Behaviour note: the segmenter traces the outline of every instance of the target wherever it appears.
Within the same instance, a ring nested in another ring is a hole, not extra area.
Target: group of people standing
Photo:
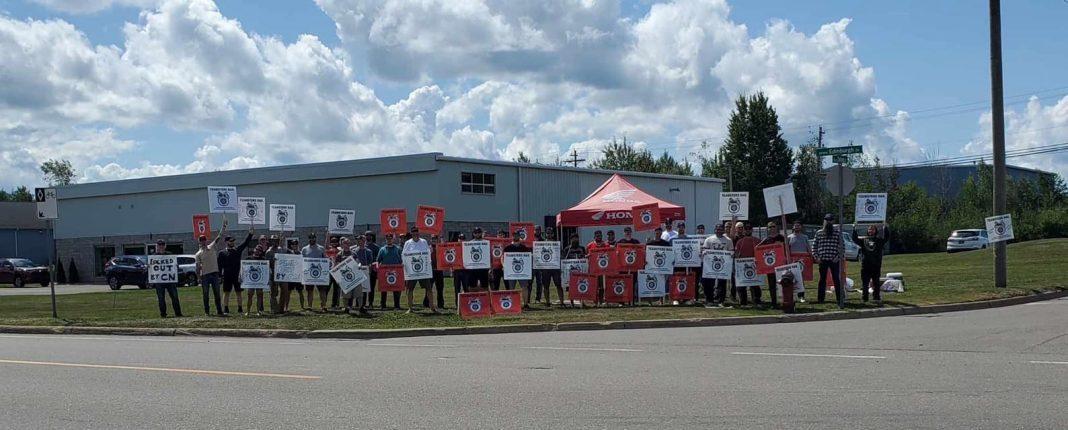
[[[301,248],[296,238],[289,238],[284,245],[277,236],[260,235],[255,245],[250,248],[255,231],[251,227],[241,243],[226,233],[226,220],[213,241],[200,235],[196,263],[197,276],[201,283],[204,313],[211,316],[213,302],[216,315],[230,315],[230,303],[236,304],[237,313],[251,314],[254,297],[258,316],[264,312],[263,290],[246,290],[241,287],[241,260],[267,260],[271,266],[269,300],[271,313],[283,314],[296,309],[291,303],[293,292],[297,293],[301,311],[337,309],[366,315],[373,306],[378,279],[377,272],[381,265],[401,265],[404,252],[429,251],[434,269],[432,278],[405,282],[407,312],[412,312],[414,289],[421,286],[426,292],[422,305],[434,314],[445,308],[445,276],[451,277],[454,287],[453,304],[458,293],[493,290],[520,288],[523,292],[524,309],[544,299],[545,306],[551,306],[551,290],[555,287],[559,305],[566,306],[561,269],[533,269],[531,280],[504,280],[502,268],[437,270],[435,248],[443,241],[439,235],[431,235],[428,242],[415,227],[405,235],[384,234],[384,244],[379,245],[372,231],[350,237],[330,236],[326,245],[320,244],[316,234],[308,235],[306,244]],[[833,216],[828,214],[812,245],[800,222],[795,222],[789,235],[783,236],[775,222],[767,223],[767,235],[759,240],[753,236],[752,224],[734,220],[715,225],[712,234],[706,235],[704,225],[697,225],[696,234],[703,238],[702,250],[731,251],[735,258],[753,258],[757,246],[780,243],[794,254],[811,254],[818,267],[818,303],[824,303],[828,278],[837,286],[843,285],[839,270],[845,257],[843,236],[835,226]],[[275,254],[298,254],[306,258],[325,258],[335,265],[350,257],[367,270],[369,277],[367,288],[358,288],[344,295],[332,278],[328,286],[273,281]],[[881,300],[879,279],[883,249],[890,236],[886,226],[871,225],[863,238],[854,230],[851,239],[861,247],[863,300],[867,302],[870,288],[877,302]],[[701,279],[696,299],[707,307],[724,307],[729,292],[732,302],[743,306],[764,304],[761,286],[737,287],[733,280]],[[623,237],[617,239],[614,231],[594,231],[593,240],[583,246],[577,233],[571,235],[561,249],[561,259],[586,258],[592,251],[610,251],[618,244],[640,244],[630,226],[623,228]],[[646,241],[646,245],[671,246],[672,240],[688,238],[685,223],[668,220],[663,228],[657,227]],[[159,284],[157,294],[161,316],[167,316],[165,296],[170,296],[176,316],[182,316],[176,285]],[[379,309],[401,309],[400,292],[393,292],[390,304],[388,292],[379,292]],[[532,252],[517,235],[503,252]],[[773,274],[766,276],[771,306],[777,307],[776,280]],[[534,231],[534,240],[554,240],[554,230],[538,227]],[[474,227],[470,240],[485,239],[482,228]],[[840,306],[844,305],[844,288],[834,288]],[[166,253],[164,242],[158,241],[155,253]],[[507,238],[509,233],[500,229],[496,237]],[[684,274],[694,268],[675,268]],[[464,242],[468,238],[461,233],[456,239]],[[319,296],[318,307],[315,300],[316,291]],[[225,245],[219,250],[220,239]]]

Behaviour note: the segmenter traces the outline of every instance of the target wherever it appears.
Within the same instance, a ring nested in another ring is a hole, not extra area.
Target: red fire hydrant
[[[795,309],[794,294],[794,289],[795,281],[793,271],[787,271],[780,278],[779,282],[782,293],[782,308],[785,313],[794,313]]]

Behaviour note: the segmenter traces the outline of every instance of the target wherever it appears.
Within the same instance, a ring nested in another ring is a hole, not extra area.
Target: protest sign
[[[532,256],[530,252],[505,252],[502,258],[504,263],[502,266],[504,280],[532,280]]]
[[[178,269],[177,256],[171,255],[148,255],[148,284],[172,284],[178,282]]]
[[[380,227],[382,234],[392,234],[396,236],[408,233],[407,228],[406,211],[402,208],[394,208],[392,209],[382,209],[380,213]]]
[[[734,261],[735,279],[734,283],[735,287],[741,287],[762,286],[766,281],[760,277],[757,271],[755,258],[736,258]]]
[[[510,238],[505,238],[493,237],[488,239],[490,246],[492,268],[502,268],[501,258],[503,257],[504,249],[510,242]]]
[[[533,245],[534,265],[534,269],[550,269],[555,270],[560,269],[560,242],[556,241],[535,241]]]
[[[885,222],[886,218],[887,203],[888,193],[857,193],[856,198],[855,216],[854,221],[857,223],[862,223]]]
[[[794,277],[793,292],[793,301],[796,303],[800,302],[800,295],[804,293],[804,286],[802,269],[801,264],[797,263],[786,264],[775,268],[776,281],[777,283],[781,281],[784,274],[788,272],[792,272]],[[782,300],[782,288],[778,288],[776,293],[779,297],[779,300]]]
[[[261,225],[266,224],[266,207],[265,198],[261,197],[238,197],[238,225]]]
[[[612,249],[601,249],[588,252],[588,269],[590,274],[600,275],[616,273],[614,253]]]
[[[671,275],[668,279],[668,296],[673,300],[680,301],[695,300],[697,297],[697,290],[696,273],[691,273],[687,274],[681,273]],[[710,302],[713,298],[704,298]]]
[[[803,253],[791,252],[790,257],[790,263],[799,263],[801,269],[803,281],[814,281],[814,259],[811,253]]]
[[[429,235],[434,234],[441,236],[443,229],[445,218],[445,208],[421,205],[417,207],[417,226],[421,233]]]
[[[446,242],[435,245],[436,263],[436,270],[456,270],[464,268],[462,253],[463,253],[463,244],[460,242]]]
[[[568,291],[568,299],[574,301],[580,301],[597,302],[598,276],[584,273],[573,272],[570,277],[571,285]]]
[[[680,301],[694,300],[696,297],[696,273],[684,274],[679,274],[674,274],[669,277],[668,282],[670,293],[670,299]]]
[[[770,274],[774,273],[774,268],[787,262],[786,261],[784,245],[781,243],[772,243],[755,247],[754,253],[756,260],[758,274]]]
[[[212,186],[207,188],[209,204],[209,213],[236,213],[238,200],[236,187],[230,186]]]
[[[634,288],[632,275],[627,274],[605,275],[605,285],[604,298],[606,303],[632,303],[634,296]]]
[[[204,214],[193,215],[192,221],[193,223],[193,235],[195,240],[199,240],[199,236],[205,236],[209,242],[212,240],[210,222],[209,216]]]
[[[797,212],[797,206],[792,182],[781,185],[765,188],[763,190],[764,199],[768,217],[772,218]]]
[[[329,281],[330,273],[329,274],[330,263],[329,259],[323,258],[308,258],[306,256],[303,260],[303,284],[307,285],[324,286],[329,285]]]
[[[616,262],[618,270],[624,272],[635,272],[644,270],[645,266],[645,245],[637,244],[617,243],[616,248]]]
[[[463,242],[463,269],[489,269],[491,266],[491,257],[490,242],[486,240],[473,240]]]
[[[637,274],[637,283],[638,293],[640,298],[660,298],[666,295],[665,275],[655,274],[640,270]]]
[[[673,273],[675,254],[673,248],[669,246],[654,246],[650,245],[646,246],[645,267],[645,271],[652,273],[667,275]]]
[[[402,254],[402,258],[404,269],[404,276],[407,281],[413,280],[428,279],[432,278],[432,273],[433,269],[431,263],[431,259],[429,251],[410,251]]]
[[[588,261],[584,258],[580,258],[578,259],[565,259],[561,260],[561,281],[563,288],[567,289],[570,284],[570,277],[573,272],[581,273],[588,273]]]
[[[377,283],[378,289],[382,292],[401,292],[405,291],[405,286],[404,269],[403,265],[387,265],[383,264],[378,266],[377,271],[377,275],[378,279]]]
[[[635,231],[645,231],[652,230],[660,226],[659,208],[657,203],[651,203],[649,204],[633,206],[631,210],[632,213],[633,225]]]
[[[736,218],[738,220],[748,220],[749,196],[749,192],[721,192],[719,200],[719,220],[731,220]]]
[[[522,298],[520,290],[509,290],[493,291],[490,293],[493,314],[504,315],[517,315],[522,313]]]
[[[346,234],[350,235],[354,233],[355,215],[355,210],[331,209],[330,208],[328,216],[328,233],[331,234],[345,235]]]
[[[369,290],[370,286],[369,281],[368,268],[361,266],[351,255],[341,262],[337,264],[331,269],[330,274],[343,293],[347,294],[355,290],[358,293]]]
[[[270,230],[275,231],[295,231],[295,220],[296,212],[295,205],[289,204],[272,204],[269,206],[270,218]]]
[[[701,263],[701,257],[700,253],[701,247],[700,239],[682,238],[676,238],[671,243],[674,255],[674,267],[700,267]]]
[[[480,317],[488,317],[492,315],[492,306],[490,303],[490,297],[489,292],[465,292],[459,294],[459,304],[460,316],[465,319]]]
[[[302,282],[304,270],[303,263],[303,257],[299,254],[285,254],[277,253],[273,255],[275,260],[274,269],[274,280],[277,282],[287,282],[298,283]]]
[[[733,272],[733,254],[731,251],[717,250],[706,250],[703,256],[702,275],[702,279],[712,279],[727,280],[731,279]]]
[[[518,237],[523,244],[528,247],[532,246],[534,239],[534,224],[529,222],[510,222],[509,225],[510,237]]]
[[[984,218],[987,229],[990,243],[1013,240],[1014,236],[1011,215],[1007,214]]]
[[[241,288],[248,290],[269,290],[270,281],[270,269],[268,260],[242,260],[240,272],[241,278]]]

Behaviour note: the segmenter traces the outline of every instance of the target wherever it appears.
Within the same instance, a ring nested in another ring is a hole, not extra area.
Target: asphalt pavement
[[[62,284],[56,286],[55,290],[57,295],[103,292],[111,291],[107,285],[101,284]],[[36,285],[19,288],[15,288],[10,285],[0,285],[0,296],[46,295],[50,295],[50,288]],[[122,290],[136,290],[137,286],[125,286]]]
[[[0,334],[0,422],[4,428],[290,428],[660,428],[873,428],[877,429],[966,428],[1066,428],[1068,411],[1068,298],[1017,306],[966,312],[837,321],[748,326],[433,337],[361,341],[167,337],[163,338]]]

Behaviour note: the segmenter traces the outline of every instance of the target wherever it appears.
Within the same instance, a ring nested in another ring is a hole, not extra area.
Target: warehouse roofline
[[[437,162],[441,161],[553,170],[610,174],[617,173],[633,177],[643,177],[723,183],[722,179],[714,178],[581,168],[452,157],[437,152],[394,156],[241,169],[140,178],[79,184],[57,187],[59,199],[69,199],[205,188],[209,186],[237,186],[254,184],[292,182],[433,171],[437,169]]]

